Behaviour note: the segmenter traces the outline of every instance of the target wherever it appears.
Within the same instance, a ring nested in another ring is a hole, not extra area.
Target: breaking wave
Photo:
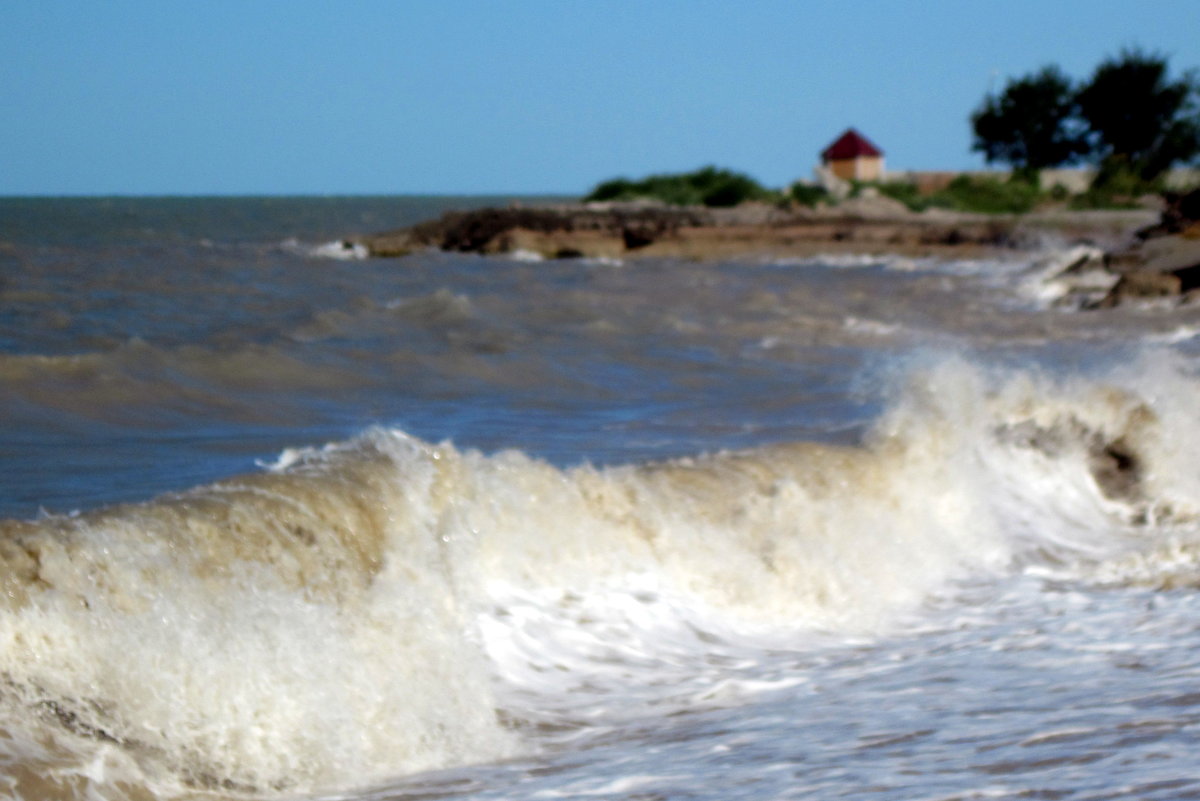
[[[560,469],[516,451],[486,455],[380,428],[323,448],[289,450],[265,471],[145,502],[70,516],[0,523],[0,756],[21,793],[81,797],[99,785],[111,794],[209,792],[265,794],[360,786],[412,771],[505,758],[533,747],[525,732],[546,720],[532,699],[580,683],[600,660],[622,660],[620,642],[637,640],[639,653],[744,638],[780,640],[809,633],[867,636],[903,625],[931,598],[951,596],[963,581],[1028,569],[1111,583],[1180,586],[1200,579],[1200,477],[1193,468],[1200,437],[1197,378],[1170,355],[1153,354],[1103,377],[1052,378],[1029,370],[988,370],[955,358],[910,371],[897,381],[895,400],[858,447],[793,443],[642,465]],[[562,625],[530,630],[531,611]]]

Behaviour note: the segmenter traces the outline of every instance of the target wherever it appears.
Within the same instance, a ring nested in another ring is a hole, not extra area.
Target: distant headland
[[[613,259],[662,258],[700,260],[789,259],[841,254],[950,258],[997,258],[1040,250],[1074,248],[1075,255],[1047,280],[1062,286],[1063,303],[1083,308],[1104,308],[1148,299],[1173,304],[1200,301],[1200,191],[1145,198],[1143,207],[1128,209],[1072,209],[1054,206],[1023,213],[961,212],[932,207],[920,212],[877,191],[866,191],[835,204],[773,204],[757,200],[728,207],[676,206],[657,201],[595,201],[537,206],[512,205],[454,212],[404,229],[357,238],[347,243],[377,257],[401,257],[423,249],[544,259]]]
[[[514,205],[451,213],[415,226],[356,239],[372,256],[395,257],[426,249],[487,254],[525,254],[547,259],[580,258],[680,258],[702,260],[755,257],[782,258],[844,253],[969,258],[1040,246],[1050,239],[1066,242],[1085,241],[1112,248],[1126,242],[1132,231],[1155,223],[1159,212],[1148,209],[1072,211],[1050,210],[1021,214],[989,214],[932,210],[916,213],[894,199],[870,193],[828,207],[778,206],[754,201],[727,208],[669,205],[652,202],[590,202],[536,206]]]
[[[1192,302],[1200,290],[1200,169],[1175,167],[1200,155],[1200,116],[1192,112],[1191,98],[1200,99],[1200,83],[1190,74],[1171,82],[1165,57],[1132,50],[1102,62],[1089,82],[1076,83],[1051,64],[1026,77],[1009,80],[1001,94],[989,94],[971,117],[975,150],[1011,168],[1006,171],[887,171],[882,148],[854,128],[848,128],[822,150],[811,180],[798,180],[782,190],[767,189],[745,174],[710,166],[689,173],[652,175],[638,180],[615,178],[602,182],[577,203],[534,206],[513,205],[450,213],[405,229],[366,236],[347,243],[374,256],[399,256],[425,249],[557,259],[683,258],[700,260],[809,257],[841,253],[964,258],[978,258],[1057,245],[1083,245],[1091,249],[1053,278],[1080,307],[1104,307],[1149,297]],[[1156,112],[1114,119],[1106,113],[1112,95],[1135,107],[1157,98]]]

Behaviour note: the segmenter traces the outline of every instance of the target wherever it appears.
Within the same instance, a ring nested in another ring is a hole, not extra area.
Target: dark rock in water
[[[621,232],[622,239],[626,248],[631,250],[648,246],[667,232],[668,228],[659,221],[650,221],[646,222],[623,225]]]
[[[1165,273],[1173,273],[1190,268],[1200,263],[1200,238],[1194,239],[1179,235],[1168,235],[1146,240],[1130,250],[1136,270],[1143,271],[1147,270]]]
[[[1200,287],[1200,239],[1191,239],[1178,235],[1168,235],[1148,240],[1126,251],[1116,254],[1108,260],[1108,269],[1121,276],[1108,295],[1097,304],[1095,308],[1108,308],[1134,299],[1174,297],[1179,298]]]
[[[1192,292],[1197,289],[1200,289],[1200,259],[1196,264],[1175,270],[1173,273],[1181,282],[1180,291],[1185,294]]]
[[[464,212],[450,212],[437,219],[422,223],[405,230],[372,237],[367,243],[373,255],[399,255],[419,248],[436,248],[446,251],[492,253],[513,250],[517,232],[538,235],[598,235],[622,239],[628,249],[643,247],[682,228],[709,225],[712,221],[706,210],[632,204],[614,204],[602,206],[575,205],[567,206],[488,208]],[[578,247],[564,245],[553,250],[554,254],[584,255]]]
[[[1200,236],[1197,226],[1200,222],[1200,187],[1186,193],[1165,193],[1164,198],[1165,205],[1159,222],[1140,231],[1137,235],[1142,239],[1149,239],[1154,237],[1185,233],[1190,230],[1196,231],[1196,235]]]
[[[1109,293],[1090,308],[1110,308],[1130,301],[1169,298],[1181,299],[1200,288],[1200,188],[1187,194],[1166,196],[1166,206],[1159,222],[1138,232],[1138,241],[1125,249],[1108,254],[1105,267],[1120,277]]]
[[[1179,296],[1181,292],[1181,280],[1172,274],[1147,270],[1125,272],[1105,297],[1091,308],[1111,308],[1132,300],[1140,300]]]

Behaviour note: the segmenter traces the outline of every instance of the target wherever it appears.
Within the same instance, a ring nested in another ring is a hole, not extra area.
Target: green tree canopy
[[[1019,172],[1029,172],[1077,161],[1088,149],[1083,130],[1079,122],[1073,82],[1061,72],[1057,66],[1050,65],[1033,74],[1009,81],[1000,95],[989,94],[971,117],[974,134],[972,149],[983,153],[988,163],[997,162],[1010,164]]]
[[[1127,49],[1117,57],[1102,62],[1077,97],[1080,113],[1091,131],[1095,156],[1100,159],[1102,176],[1126,172],[1144,181],[1152,181],[1176,163],[1189,161],[1200,154],[1200,113],[1197,109],[1197,99],[1200,93],[1195,76],[1189,73],[1177,80],[1169,80],[1166,57]]]

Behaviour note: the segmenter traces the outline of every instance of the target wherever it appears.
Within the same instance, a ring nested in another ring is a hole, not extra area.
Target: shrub
[[[680,174],[656,174],[635,182],[624,178],[611,179],[597,185],[583,200],[588,201],[627,201],[643,199],[657,200],[671,205],[703,205],[713,207],[727,207],[754,200],[770,201],[778,196],[747,176],[729,170],[708,166],[692,172]]]
[[[880,183],[875,185],[878,192],[882,195],[898,201],[902,203],[912,211],[921,211],[930,206],[930,199],[921,195],[916,185],[906,181],[893,181]]]
[[[795,183],[790,188],[788,196],[791,200],[801,205],[810,207],[814,207],[820,202],[827,200],[830,197],[828,191],[823,186],[801,183]]]
[[[1158,184],[1144,180],[1131,169],[1123,168],[1110,162],[1102,168],[1088,189],[1071,200],[1069,206],[1074,209],[1129,209],[1138,207],[1138,198],[1145,194],[1158,192],[1162,189]]]
[[[1017,177],[1004,181],[993,178],[982,178],[960,175],[943,190],[930,197],[928,205],[936,205],[962,211],[986,213],[1023,213],[1032,210],[1043,196],[1039,186]]]
[[[1008,180],[960,175],[944,189],[929,195],[922,195],[915,184],[909,181],[875,182],[852,182],[851,196],[859,196],[865,188],[871,187],[880,194],[903,203],[909,210],[920,211],[933,207],[958,211],[984,213],[1020,213],[1030,211],[1040,201],[1047,196],[1035,185],[1019,175]]]
[[[617,178],[599,183],[585,199],[591,201],[611,201],[625,199],[633,195],[635,188],[633,182],[623,178]]]
[[[1135,198],[1128,195],[1114,193],[1102,188],[1090,188],[1083,193],[1072,198],[1067,206],[1073,210],[1126,210],[1138,208],[1139,204]]]

